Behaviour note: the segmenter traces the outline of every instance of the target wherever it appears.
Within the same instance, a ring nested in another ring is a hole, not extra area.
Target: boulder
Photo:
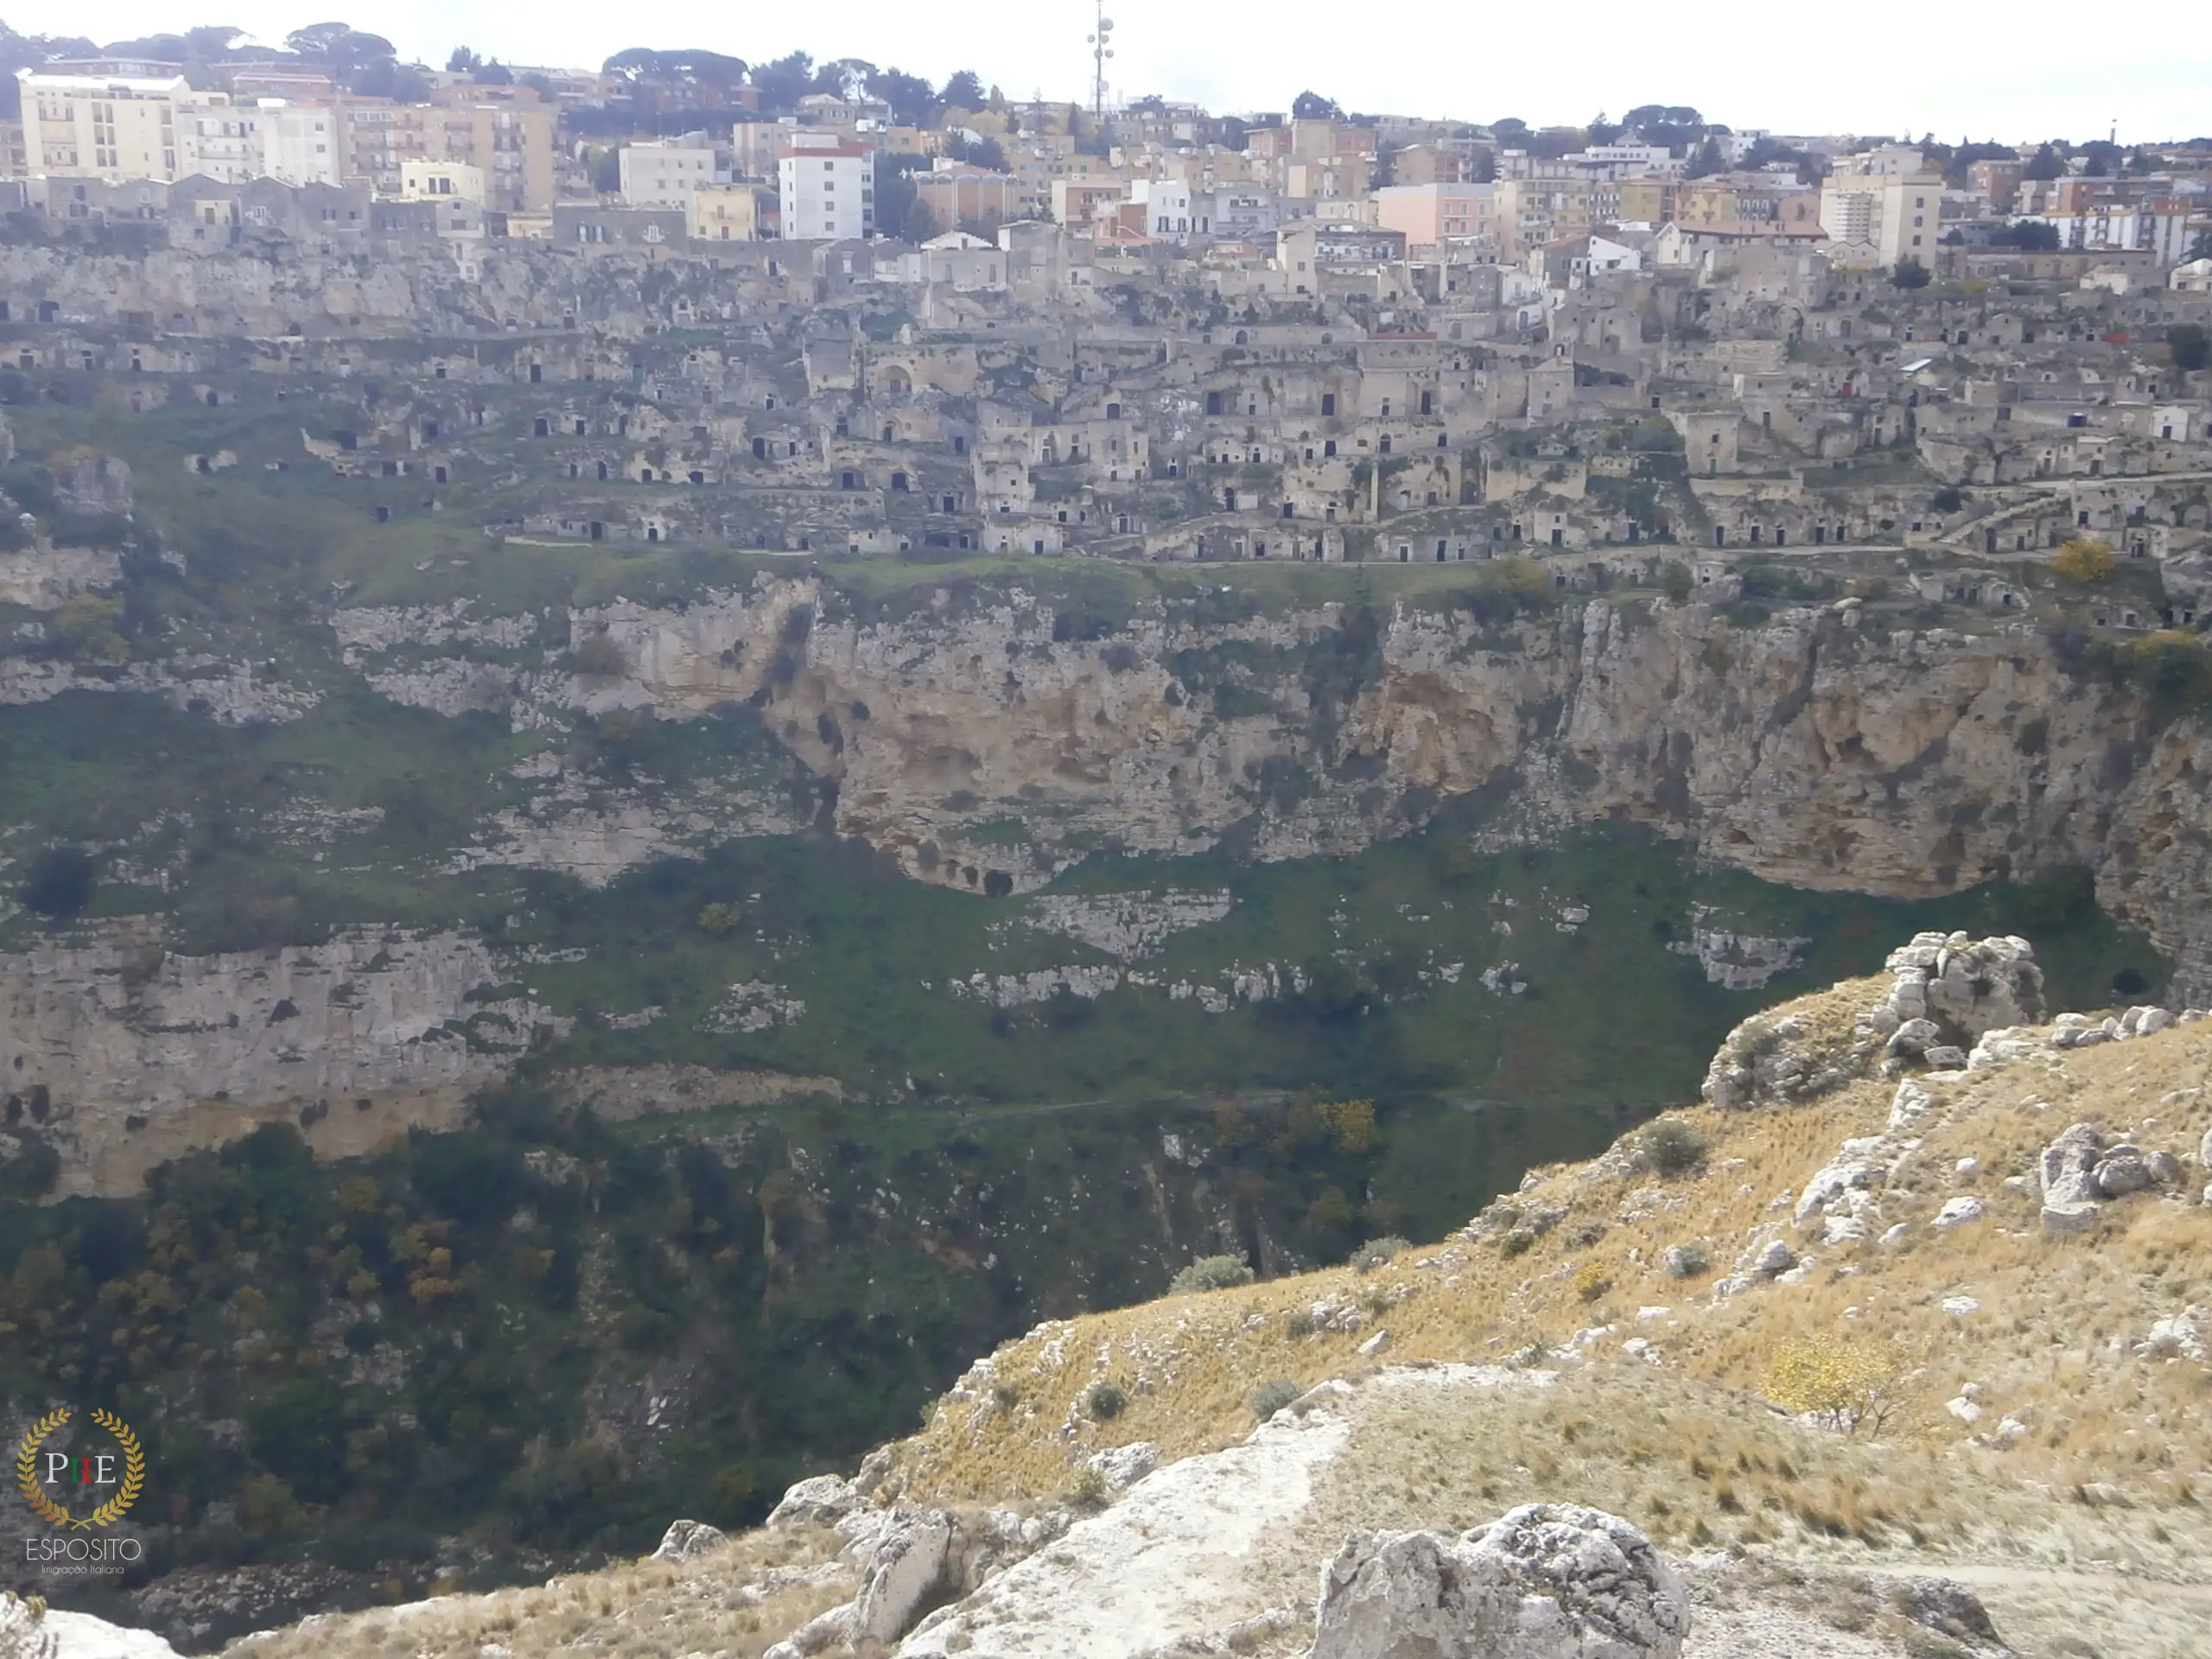
[[[1142,1441],[1096,1452],[1087,1460],[1087,1465],[1099,1473],[1110,1490],[1122,1491],[1157,1469],[1160,1459],[1154,1443]]]
[[[1764,1277],[1773,1278],[1788,1270],[1796,1262],[1795,1254],[1785,1242],[1776,1238],[1762,1249],[1752,1262],[1753,1271]]]
[[[1979,1599],[1951,1580],[1915,1577],[1896,1580],[1888,1586],[1888,1598],[1893,1609],[1905,1618],[1956,1643],[1976,1648],[1999,1648],[2002,1643],[1988,1613]]]
[[[2039,1160],[2039,1177],[2045,1205],[2062,1208],[2092,1201],[2099,1195],[2092,1178],[2101,1151],[2101,1136],[2093,1125],[2076,1122],[2044,1149]]]
[[[1313,1659],[1675,1659],[1690,1625],[1690,1601],[1679,1580],[1640,1532],[1617,1516],[1579,1506],[1534,1503],[1455,1540],[1434,1533],[1354,1533],[1325,1571]]]
[[[834,1525],[865,1503],[855,1483],[834,1475],[823,1475],[803,1480],[790,1487],[766,1523],[778,1529],[794,1529],[811,1525]]]
[[[1666,1271],[1675,1278],[1684,1279],[1700,1276],[1709,1269],[1709,1259],[1706,1251],[1700,1246],[1692,1244],[1667,1246],[1662,1259]]]
[[[2044,1205],[2041,1213],[2041,1224],[2045,1231],[2083,1234],[2095,1230],[2100,1212],[2095,1203],[2074,1203],[2063,1205]]]
[[[1941,1040],[1943,1029],[1936,1022],[1924,1017],[1904,1020],[1889,1039],[1886,1046],[1891,1054],[1900,1056],[1916,1056]]]
[[[941,1510],[900,1515],[885,1531],[877,1544],[861,1590],[853,1601],[847,1639],[890,1643],[906,1633],[925,1610],[925,1604],[944,1582],[953,1531],[951,1518]]]
[[[2134,1345],[2134,1353],[2147,1357],[2190,1359],[2202,1363],[2212,1360],[2212,1344],[2208,1344],[2208,1330],[2212,1330],[2212,1313],[2192,1304],[2177,1314],[2154,1321],[2144,1341]]]
[[[1981,1219],[1986,1210],[1981,1199],[1963,1194],[1948,1200],[1935,1217],[1932,1224],[1938,1229],[1955,1228]]]
[[[672,1521],[650,1560],[687,1562],[727,1547],[727,1535],[711,1525],[687,1519]]]
[[[2092,1176],[2097,1192],[2107,1199],[2115,1198],[2145,1189],[2154,1183],[2147,1159],[2131,1147],[2107,1153],[2096,1163]]]

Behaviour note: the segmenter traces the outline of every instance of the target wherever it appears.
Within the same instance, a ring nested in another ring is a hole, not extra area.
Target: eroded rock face
[[[473,935],[348,930],[323,944],[199,957],[172,955],[126,932],[0,957],[0,1082],[10,1125],[48,1138],[64,1154],[58,1195],[132,1192],[154,1165],[198,1148],[219,1145],[276,1118],[298,1122],[312,1146],[331,1156],[367,1151],[397,1127],[451,1127],[469,1090],[500,1077],[543,1027],[561,1030],[565,1022],[525,997],[469,1001],[512,977]]]
[[[2182,967],[2184,989],[2212,982],[2212,860],[2192,828],[2212,814],[2212,772],[2192,731],[2155,732],[2139,702],[2074,678],[2033,631],[1867,632],[1837,608],[1789,610],[1758,630],[1735,629],[1698,604],[1631,612],[1603,601],[1499,628],[1459,613],[1340,607],[1209,621],[1185,609],[1141,611],[1097,639],[1019,587],[957,606],[949,593],[908,615],[857,617],[815,578],[762,578],[747,590],[704,594],[679,610],[621,602],[571,613],[569,645],[598,636],[621,671],[588,680],[508,665],[499,686],[456,666],[479,642],[523,637],[538,618],[484,618],[423,641],[453,655],[427,690],[395,636],[345,612],[340,638],[360,672],[437,702],[505,698],[523,726],[624,707],[688,719],[731,702],[750,704],[794,757],[836,785],[836,828],[891,852],[913,877],[981,888],[994,870],[1015,891],[1033,887],[1096,848],[1201,852],[1226,837],[1265,859],[1341,855],[1425,823],[1444,798],[1510,785],[1513,818],[1536,831],[1602,817],[1643,822],[1773,881],[1911,898],[1955,891],[1998,874],[2080,862],[2097,869],[2102,902],[2150,928]],[[1188,673],[1192,662],[1244,692],[1231,715]]]
[[[1620,1518],[1578,1505],[1525,1505],[1456,1541],[1433,1533],[1354,1534],[1325,1572],[1314,1659],[1674,1659],[1689,1630],[1690,1601],[1679,1580],[1640,1532]]]
[[[1714,1105],[1738,1108],[1815,1098],[1871,1071],[1878,1061],[1886,1076],[1918,1065],[1941,1070],[1967,1069],[1976,1058],[1989,1065],[2011,1049],[1981,1047],[1981,1039],[1993,1033],[2015,1033],[2043,1017],[2043,978],[2028,940],[2009,936],[1973,940],[1968,934],[1923,932],[1886,958],[1893,985],[1880,1001],[1859,1011],[1847,1040],[1814,1031],[1802,1016],[1751,1016],[1730,1033],[1711,1063],[1701,1092]]]

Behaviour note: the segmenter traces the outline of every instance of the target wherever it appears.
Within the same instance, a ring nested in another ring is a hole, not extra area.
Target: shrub
[[[735,930],[742,919],[739,912],[727,903],[715,902],[705,906],[697,915],[696,925],[701,931],[714,938],[723,938]]]
[[[1357,1273],[1365,1274],[1384,1266],[1397,1254],[1412,1248],[1408,1241],[1398,1236],[1385,1236],[1367,1242],[1359,1247],[1350,1258],[1350,1263]]]
[[[1299,1384],[1288,1379],[1277,1377],[1268,1381],[1255,1388],[1248,1396],[1248,1403],[1256,1417],[1263,1421],[1301,1397],[1305,1391]]]
[[[1498,1243],[1499,1253],[1507,1259],[1513,1259],[1524,1254],[1534,1246],[1535,1236],[1534,1233],[1525,1229],[1516,1228],[1501,1236]]]
[[[48,627],[53,637],[67,656],[77,662],[115,665],[129,661],[129,645],[114,626],[122,616],[124,607],[120,601],[82,594],[61,604]]]
[[[1658,583],[1666,597],[1675,603],[1685,602],[1694,590],[1694,578],[1690,568],[1683,561],[1669,559],[1662,566]]]
[[[1738,1065],[1749,1066],[1777,1052],[1782,1045],[1782,1038],[1770,1021],[1761,1019],[1745,1020],[1730,1036],[1727,1046],[1732,1061]]]
[[[1092,1385],[1084,1396],[1086,1407],[1090,1415],[1097,1421],[1108,1421],[1118,1417],[1126,1408],[1127,1397],[1122,1389],[1109,1382],[1102,1382]]]
[[[1198,1258],[1173,1277],[1169,1288],[1171,1295],[1214,1291],[1249,1284],[1255,1277],[1252,1268],[1243,1257],[1230,1254]]]
[[[2080,538],[2066,542],[2051,561],[2051,567],[2058,575],[2080,586],[2098,586],[2111,577],[2117,565],[2110,546],[2100,540]]]
[[[1590,1248],[1602,1240],[1609,1230],[1605,1222],[1593,1218],[1578,1224],[1568,1230],[1564,1236],[1564,1241],[1569,1249],[1579,1249]]]
[[[1877,1433],[1895,1402],[1885,1397],[1894,1377],[1894,1366],[1866,1344],[1829,1337],[1789,1339],[1777,1345],[1771,1357],[1763,1391],[1772,1402],[1792,1413],[1813,1415],[1825,1426],[1850,1433],[1864,1426]]]
[[[1645,1127],[1636,1138],[1632,1160],[1637,1169],[1669,1178],[1685,1175],[1701,1165],[1710,1150],[1706,1139],[1688,1123],[1675,1118],[1662,1118]]]
[[[2212,652],[2194,633],[2167,628],[2130,641],[2120,649],[2118,660],[2124,677],[2148,696],[2163,721],[2212,702]]]
[[[1586,1303],[1594,1302],[1611,1288],[1611,1283],[1604,1263],[1599,1260],[1592,1259],[1585,1262],[1575,1272],[1572,1282],[1578,1299]]]
[[[569,654],[569,666],[573,673],[588,677],[620,678],[629,671],[629,663],[620,646],[605,632],[594,632],[578,644]]]
[[[1359,1099],[1322,1103],[1320,1113],[1329,1128],[1338,1152],[1354,1156],[1372,1149],[1376,1138],[1376,1111],[1372,1100]]]
[[[1294,1309],[1285,1317],[1286,1334],[1294,1339],[1301,1339],[1312,1336],[1318,1327],[1318,1323],[1310,1309]]]
[[[1682,1279],[1699,1277],[1710,1270],[1709,1255],[1701,1245],[1691,1243],[1668,1247],[1663,1256],[1664,1264],[1670,1275]]]
[[[1077,1471],[1065,1490],[1065,1496],[1071,1507],[1094,1510],[1105,1507],[1110,1497],[1110,1490],[1103,1473],[1096,1468],[1087,1465]]]
[[[54,920],[67,919],[78,914],[89,904],[98,884],[98,864],[92,856],[74,847],[50,847],[34,857],[16,895],[27,908]]]

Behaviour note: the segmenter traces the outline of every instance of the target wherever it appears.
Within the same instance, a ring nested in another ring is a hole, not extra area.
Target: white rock
[[[1969,1178],[1978,1173],[1980,1166],[1979,1159],[1972,1156],[1960,1158],[1955,1165],[1955,1173],[1962,1178]]]
[[[1788,1270],[1796,1260],[1795,1254],[1785,1242],[1776,1238],[1761,1249],[1752,1263],[1753,1271],[1761,1276],[1773,1278]]]
[[[727,1547],[728,1538],[721,1530],[710,1525],[687,1519],[673,1521],[650,1559],[681,1562],[691,1560]]]
[[[2099,1217],[2098,1206],[2092,1202],[2056,1205],[2046,1204],[2041,1212],[2041,1224],[2044,1230],[2052,1232],[2086,1233],[2095,1230]],[[2212,1196],[2208,1196],[2208,1202],[2212,1202]]]
[[[1356,1351],[1363,1357],[1371,1357],[1380,1352],[1390,1344],[1390,1333],[1386,1330],[1378,1330],[1357,1345]]]
[[[951,1517],[939,1511],[905,1516],[887,1531],[877,1547],[861,1591],[853,1601],[848,1640],[891,1643],[904,1635],[915,1621],[918,1609],[944,1580],[952,1535]]]
[[[1099,1452],[1087,1459],[1087,1465],[1099,1473],[1111,1490],[1123,1491],[1158,1468],[1160,1460],[1156,1446],[1149,1441],[1141,1441]]]
[[[1971,1296],[1957,1295],[1943,1299],[1940,1306],[1944,1313],[1959,1317],[1968,1316],[1979,1311],[1981,1304]]]
[[[2135,1344],[2134,1353],[2146,1357],[2183,1358],[2202,1363],[2212,1360],[2212,1346],[2208,1346],[2206,1327],[2212,1325],[2212,1313],[2193,1304],[2175,1315],[2153,1322],[2144,1341]]]
[[[1981,1219],[1986,1208],[1980,1198],[1967,1194],[1947,1200],[1933,1220],[1932,1225],[1940,1229],[1955,1228]]]
[[[836,1475],[823,1475],[803,1480],[790,1487],[766,1523],[772,1528],[784,1529],[817,1524],[836,1524],[864,1503],[854,1483]]]
[[[1961,1395],[1946,1402],[1946,1409],[1952,1416],[1969,1424],[1978,1422],[1983,1414],[1982,1408],[1971,1400]]]
[[[1908,1236],[1910,1230],[1908,1224],[1900,1222],[1892,1225],[1883,1233],[1878,1242],[1884,1246],[1892,1246],[1899,1243]]]
[[[1641,1533],[1619,1518],[1576,1505],[1527,1505],[1456,1541],[1431,1533],[1353,1534],[1325,1573],[1313,1659],[1675,1659],[1690,1626],[1690,1603],[1680,1580]]]

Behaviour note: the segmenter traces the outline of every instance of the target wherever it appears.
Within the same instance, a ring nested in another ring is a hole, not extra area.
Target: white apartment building
[[[264,171],[264,141],[255,109],[188,102],[179,106],[175,119],[175,179],[202,176],[224,183],[243,183]]]
[[[727,175],[717,170],[715,150],[704,146],[663,143],[625,144],[619,152],[620,187],[624,201],[631,207],[686,207],[697,187],[727,181]]]
[[[172,181],[180,176],[177,124],[181,111],[200,99],[181,75],[163,79],[44,74],[28,69],[18,72],[27,164],[34,175],[100,178],[111,181],[137,178]],[[227,103],[220,93],[205,96]]]
[[[1130,185],[1128,200],[1144,207],[1144,232],[1156,241],[1185,244],[1198,228],[1194,217],[1192,189],[1187,182],[1179,179],[1151,179],[1134,181]]]
[[[778,154],[779,190],[783,238],[798,240],[849,239],[872,235],[874,230],[873,147],[830,134],[815,135],[798,129]]]
[[[342,184],[344,172],[340,155],[341,111],[330,105],[294,104],[280,99],[264,99],[257,102],[257,113],[262,140],[262,170],[266,175],[294,187]]]
[[[331,106],[296,105],[273,99],[239,105],[221,92],[194,92],[182,76],[160,79],[45,73],[20,72],[27,166],[35,175],[173,181],[197,175],[231,184],[269,175],[292,185],[340,184],[342,175],[338,133],[339,112]]]

